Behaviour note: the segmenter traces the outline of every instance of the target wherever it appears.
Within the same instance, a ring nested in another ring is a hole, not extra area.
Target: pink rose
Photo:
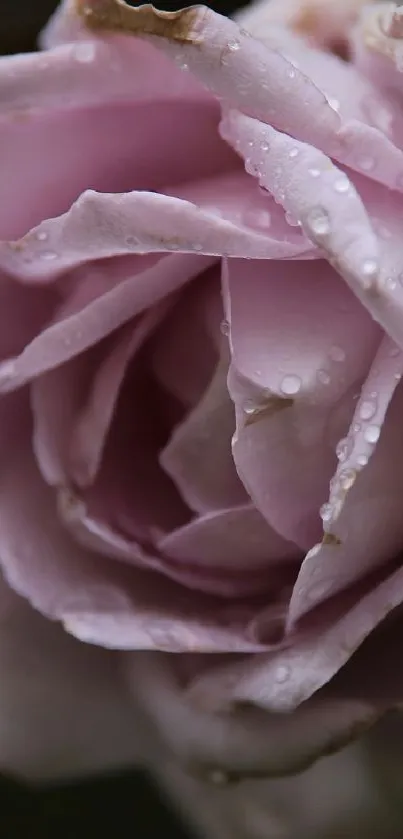
[[[0,59],[2,183],[0,426],[2,465],[0,484],[0,560],[6,584],[38,611],[79,640],[125,654],[93,654],[118,664],[165,739],[185,758],[221,774],[279,773],[297,768],[366,727],[401,699],[399,630],[403,592],[403,432],[403,254],[400,216],[403,211],[403,122],[400,99],[399,57],[403,23],[398,8],[369,7],[349,40],[350,27],[314,28],[317,47],[281,25],[262,25],[258,10],[244,13],[244,22],[258,38],[201,5],[167,15],[149,6],[130,8],[121,0],[66,0],[44,34],[45,52]],[[352,54],[349,64],[325,49],[335,33]],[[146,650],[192,654],[172,657],[146,654]]]

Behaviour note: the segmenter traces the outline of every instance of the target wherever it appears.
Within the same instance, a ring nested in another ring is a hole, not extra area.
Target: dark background
[[[113,777],[101,777],[51,788],[32,789],[9,778],[0,779],[0,839],[98,839],[168,839],[193,839],[147,777],[138,772],[127,772]],[[37,34],[57,5],[57,0],[0,0],[0,54],[28,51],[35,48]],[[211,5],[223,14],[228,14],[243,3],[238,0],[215,0]],[[168,0],[155,0],[156,5],[167,10],[172,10],[188,4],[184,2],[173,3]]]

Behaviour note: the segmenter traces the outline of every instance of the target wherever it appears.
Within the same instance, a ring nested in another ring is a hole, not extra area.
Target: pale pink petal
[[[114,655],[79,643],[53,624],[37,614],[0,580],[0,668],[2,675],[2,686],[0,698],[0,768],[2,772],[33,781],[64,779],[135,765],[144,756],[146,744],[143,739],[144,727],[138,718],[132,699],[128,698]]]
[[[66,78],[65,106],[57,91],[52,92],[53,101],[43,101],[46,84],[39,69],[41,62],[51,65],[45,72],[53,80],[53,53],[35,57],[39,67],[31,56],[15,59],[0,59],[0,96],[2,79],[6,81],[5,100],[12,103],[13,111],[0,114],[0,151],[6,164],[3,175],[3,201],[0,213],[0,237],[10,239],[21,236],[44,219],[65,213],[73,202],[88,188],[104,192],[121,192],[136,189],[161,190],[166,186],[227,171],[234,166],[234,156],[218,135],[219,107],[217,103],[177,98],[170,101],[136,100],[136,95],[128,101],[118,101],[117,97],[98,102],[85,101],[85,65],[75,61],[76,76]],[[8,90],[7,82],[14,74],[22,91]],[[95,78],[93,82],[96,90],[104,91],[108,89],[103,80]],[[136,77],[141,79],[147,71],[147,62]],[[25,61],[24,78],[20,79],[21,61]],[[22,203],[17,198],[23,191],[27,199]],[[2,74],[2,61],[11,63]],[[84,88],[83,102],[75,102]],[[114,77],[108,63],[105,72]],[[42,251],[49,250],[42,240]],[[166,86],[167,74],[161,73]]]
[[[88,3],[88,13],[82,8],[87,27],[102,31],[118,30],[149,38],[160,49],[181,64],[185,63],[195,76],[218,97],[240,107],[252,116],[271,122],[279,128],[309,140],[315,132],[319,138],[331,137],[340,125],[339,117],[329,105],[320,90],[285,57],[252,37],[235,23],[204,6],[191,7],[169,16],[149,4],[133,9],[118,0],[111,3],[102,20],[96,7]],[[124,9],[121,24],[114,25],[113,19],[116,10]]]
[[[221,336],[220,325],[223,319],[223,312],[220,283],[220,262],[204,272],[186,288],[182,292],[157,332],[149,348],[148,362],[154,376],[165,391],[179,401],[186,410],[192,409],[202,396],[209,383],[217,361]]]
[[[278,776],[303,769],[323,754],[352,739],[374,722],[380,710],[364,699],[323,697],[309,702],[292,714],[270,714],[255,708],[246,708],[230,714],[208,713],[189,700],[175,674],[176,658],[169,657],[126,654],[123,661],[124,671],[134,697],[139,696],[154,724],[170,750],[194,772],[201,774],[207,780],[223,779],[236,781],[249,776]]]
[[[195,681],[190,690],[191,698],[203,707],[213,710],[227,708],[237,702],[251,702],[270,711],[281,712],[291,712],[329,681],[346,663],[363,642],[394,608],[401,605],[403,596],[403,572],[400,568],[372,586],[369,592],[358,593],[358,598],[342,613],[330,615],[331,620],[323,625],[319,618],[298,635],[289,639],[288,647],[265,655],[255,655],[240,663],[212,670]]]
[[[194,537],[192,525],[188,532],[186,527],[172,533],[172,538],[166,537],[167,550],[164,551],[165,539],[154,549],[151,545],[144,549],[140,543],[92,515],[83,500],[69,490],[63,489],[58,492],[58,509],[64,525],[80,545],[104,556],[127,563],[137,568],[157,572],[166,579],[160,579],[161,592],[167,580],[172,580],[199,594],[207,594],[222,598],[243,598],[257,595],[274,596],[274,600],[267,608],[259,623],[259,638],[263,633],[261,628],[263,624],[265,645],[269,644],[273,636],[277,643],[279,632],[284,632],[287,609],[285,603],[278,605],[278,593],[282,590],[289,590],[290,581],[295,579],[297,569],[291,560],[298,556],[298,550],[282,540],[268,528],[264,533],[260,522],[260,532],[254,533],[254,549],[256,554],[260,536],[266,536],[265,561],[250,567],[250,544],[253,540],[253,535],[242,531],[249,553],[245,550],[242,554],[244,567],[235,565],[232,553],[228,563],[222,551],[230,542],[227,525],[240,521],[236,532],[253,522],[255,526],[260,514],[245,508],[217,513],[195,522]],[[207,545],[216,559],[215,563],[206,562],[206,555],[200,556],[194,542],[200,531],[202,535],[203,545]],[[266,572],[271,563],[268,558],[277,546],[281,567],[277,566],[272,577]],[[252,608],[244,612],[248,625],[248,638],[256,637]],[[188,556],[181,548],[189,543],[194,545]]]
[[[62,273],[90,260],[135,254],[170,252],[175,250],[207,254],[270,258],[292,257],[313,248],[303,237],[284,237],[284,222],[279,238],[271,238],[263,229],[253,229],[241,219],[241,223],[205,210],[193,202],[153,192],[101,193],[88,190],[80,197],[66,214],[46,221],[17,242],[3,243],[0,248],[0,262],[5,270],[25,281],[49,282]]]
[[[59,311],[57,320],[35,337],[15,359],[10,359],[0,364],[0,392],[6,392],[21,386],[28,381],[53,369],[92,347],[119,327],[125,324],[134,317],[159,302],[191,280],[211,262],[207,257],[180,254],[167,257],[144,267],[142,262],[131,261],[120,266],[119,283],[116,277],[119,267],[107,262],[99,268],[101,290],[96,285],[94,294],[94,271],[89,266],[89,303],[85,298],[83,303],[69,300],[68,306]]]
[[[338,444],[340,463],[332,480],[329,500],[323,507],[324,543],[311,549],[302,565],[293,593],[289,609],[289,626],[293,627],[300,618],[322,601],[331,597],[364,577],[400,553],[403,547],[403,525],[401,511],[401,499],[403,491],[403,443],[400,420],[403,404],[403,391],[400,382],[403,371],[403,354],[388,338],[384,338],[367,379],[363,386],[348,436]]]
[[[165,308],[162,304],[152,308],[136,325],[127,325],[108,345],[106,349],[96,347],[93,352],[87,352],[85,357],[79,356],[35,380],[31,388],[34,423],[33,445],[39,466],[46,480],[55,485],[72,482],[81,487],[92,483],[97,473],[122,383],[130,361],[165,313]]]
[[[320,152],[245,116],[232,112],[224,119],[222,130],[245,158],[247,167],[292,215],[300,220],[305,231],[344,278],[361,302],[399,345],[403,344],[402,314],[403,304],[403,256],[399,223],[402,201],[401,196],[355,173],[350,173],[349,177]]]
[[[235,411],[227,387],[228,364],[227,351],[222,357],[208,386],[197,405],[174,431],[166,447],[160,455],[160,461],[163,468],[172,478],[189,507],[197,513],[204,513],[243,503],[247,500],[247,495],[237,473],[231,451],[231,440],[235,430]]]
[[[270,570],[278,564],[300,558],[300,552],[296,546],[282,539],[266,522],[259,512],[250,505],[236,508],[218,511],[195,519],[182,528],[167,535],[160,540],[158,546],[162,553],[177,560],[201,563],[207,568],[216,568],[229,573],[244,570],[252,574],[257,570],[266,569],[266,584],[270,587],[274,582],[274,574]]]
[[[373,127],[371,115],[367,123],[355,118],[343,119],[331,105],[320,87],[281,52],[252,37],[234,22],[226,19],[204,6],[192,7],[170,16],[147,5],[133,9],[119,0],[112,0],[105,9],[93,7],[89,2],[80,9],[90,30],[106,32],[119,31],[148,38],[165,53],[184,65],[225,104],[238,108],[249,116],[259,119],[296,138],[311,143],[342,162],[363,169],[356,160],[370,157],[374,162],[372,177],[394,188],[403,166],[403,153],[384,132],[385,118],[381,120],[377,109],[377,93],[372,91],[372,114],[378,127]],[[394,116],[388,111],[387,125]],[[387,109],[382,102],[382,113],[386,115]]]
[[[238,151],[245,159],[247,168],[258,178],[260,184],[268,190],[296,218],[300,221],[306,234],[327,256],[344,276],[364,295],[374,274],[378,273],[378,263],[380,252],[379,242],[371,227],[365,207],[351,181],[321,151],[297,141],[256,120],[231,110],[224,118],[220,132]]]
[[[254,502],[270,524],[285,537],[306,548],[310,548],[320,535],[319,508],[327,498],[328,484],[336,464],[335,447],[341,436],[347,432],[353,413],[356,388],[367,373],[380,339],[380,331],[344,284],[324,261],[296,263],[231,260],[228,264],[228,276],[224,279],[225,301],[232,358],[230,389],[237,411],[237,433],[233,442],[233,452],[237,469]]]
[[[400,4],[389,2],[385,3],[375,3],[365,9],[358,26],[352,31],[351,36],[353,51],[353,60],[360,73],[367,77],[379,87],[384,89],[390,95],[392,90],[400,100],[401,96],[402,29]]]
[[[242,25],[256,37],[263,39],[270,38],[272,30],[275,26],[281,25],[286,27],[306,39],[310,46],[316,45],[328,50],[344,50],[348,40],[348,33],[358,17],[363,7],[369,0],[338,0],[337,4],[329,0],[257,0],[237,13],[236,18]]]
[[[4,467],[0,488],[0,524],[1,534],[0,559],[5,577],[11,587],[30,601],[34,607],[49,617],[61,621],[69,632],[86,642],[116,649],[163,649],[167,651],[220,652],[251,652],[262,647],[254,640],[248,638],[247,628],[251,615],[251,608],[224,604],[221,599],[191,593],[159,576],[91,555],[72,541],[58,519],[52,490],[45,486],[26,452],[21,448],[18,458],[14,455],[10,464]]]

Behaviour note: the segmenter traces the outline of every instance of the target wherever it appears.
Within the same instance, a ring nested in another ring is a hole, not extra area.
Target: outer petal
[[[403,296],[402,283],[403,257],[399,221],[402,197],[357,175],[348,176],[335,167],[329,159],[312,147],[298,143],[286,135],[281,135],[268,126],[232,111],[224,120],[222,132],[234,144],[245,159],[245,165],[290,213],[301,222],[306,233],[319,247],[344,278],[361,302],[399,345],[403,346]]]
[[[237,702],[251,702],[268,710],[280,712],[293,710],[334,677],[363,642],[403,600],[403,570],[399,568],[379,582],[375,580],[370,589],[357,590],[351,597],[346,596],[344,612],[328,609],[317,616],[305,629],[291,639],[287,648],[265,655],[256,655],[239,664],[213,670],[195,680],[191,690],[192,699],[210,710],[226,708]]]
[[[144,722],[135,710],[124,689],[115,657],[105,651],[87,647],[70,638],[58,627],[33,612],[28,605],[10,591],[2,580],[0,584],[1,598],[0,667],[2,684],[0,698],[0,770],[34,780],[55,780],[117,769],[137,763],[145,753]]]
[[[380,338],[379,330],[353,296],[324,261],[299,263],[255,262],[232,260],[228,262],[228,276],[225,282],[226,310],[229,323],[232,360],[230,391],[236,405],[237,431],[233,444],[233,452],[238,471],[257,507],[276,530],[302,547],[309,548],[319,535],[319,508],[327,498],[328,484],[336,463],[335,446],[347,430],[354,410],[354,397],[359,381],[365,377]]]
[[[370,725],[376,716],[374,708],[362,701],[325,699],[308,703],[292,715],[273,715],[249,708],[232,713],[219,714],[204,712],[191,704],[182,692],[168,658],[126,655],[124,659],[124,668],[133,692],[140,698],[163,740],[175,754],[193,770],[219,783],[254,776],[280,775],[301,770],[327,751],[332,751]]]
[[[403,390],[401,385],[392,397],[403,373],[403,354],[385,337],[362,391],[348,435],[338,446],[340,464],[332,480],[329,501],[322,508],[325,532],[322,546],[318,545],[309,552],[302,566],[290,604],[289,625],[293,626],[303,615],[322,601],[336,594],[380,567],[384,561],[398,556],[403,547],[403,528],[401,514],[401,497],[403,490],[403,444],[400,421],[403,404]]]
[[[99,6],[88,0],[83,0],[78,7],[90,28],[106,32],[117,31],[148,37],[165,52],[190,69],[211,91],[228,105],[238,108],[251,117],[257,118],[301,140],[311,143],[342,162],[354,167],[359,159],[371,157],[374,162],[372,176],[391,187],[396,186],[403,167],[403,153],[381,130],[355,120],[343,120],[331,106],[321,89],[282,54],[257,41],[233,22],[225,19],[203,6],[196,6],[173,13],[159,12],[148,4],[133,9],[121,0],[106,0]]]

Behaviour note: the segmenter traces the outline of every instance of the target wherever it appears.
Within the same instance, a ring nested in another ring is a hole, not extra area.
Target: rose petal
[[[355,737],[374,721],[379,711],[364,700],[323,698],[319,701],[311,701],[291,715],[277,715],[248,708],[229,714],[208,713],[190,703],[175,679],[170,658],[128,655],[124,656],[124,668],[133,694],[139,695],[149,715],[168,747],[195,772],[214,782],[216,778],[225,781],[237,780],[251,776],[276,776],[302,770],[323,754]]]
[[[79,8],[90,30],[105,32],[118,31],[149,38],[159,49],[188,67],[197,78],[225,103],[290,135],[310,143],[344,163],[363,169],[359,161],[373,159],[373,177],[391,187],[395,187],[403,166],[403,152],[384,133],[384,120],[379,124],[380,114],[377,93],[372,91],[369,122],[374,119],[379,128],[354,118],[343,120],[314,81],[280,52],[253,38],[234,22],[226,19],[204,6],[184,9],[171,15],[157,10],[149,5],[132,8],[119,0],[113,0],[103,9],[93,7],[89,1]],[[394,116],[387,111],[387,125]],[[382,101],[382,115],[386,113],[386,104]],[[327,55],[323,62],[327,68]]]
[[[265,655],[256,655],[239,664],[213,670],[195,681],[190,692],[191,698],[210,710],[218,710],[239,702],[251,702],[268,710],[280,712],[292,711],[324,685],[341,669],[363,642],[393,609],[402,604],[403,572],[401,567],[361,596],[340,615],[324,626],[318,621],[314,622],[312,628],[293,638],[287,648]]]
[[[253,639],[249,641],[247,629],[252,609],[224,605],[220,598],[207,597],[198,592],[197,596],[157,575],[93,556],[73,542],[58,520],[54,495],[41,480],[30,456],[21,447],[18,458],[14,452],[11,464],[4,463],[0,487],[0,525],[1,535],[0,560],[5,577],[11,587],[31,602],[34,607],[49,617],[62,621],[67,631],[84,641],[114,649],[163,649],[168,651],[221,652],[251,652],[263,647]]]
[[[64,779],[132,766],[142,760],[145,750],[143,719],[138,717],[132,701],[128,701],[116,665],[116,659],[104,650],[99,650],[80,644],[57,627],[39,616],[11,591],[2,580],[0,584],[1,611],[0,662],[2,685],[0,700],[0,764],[2,772],[37,781]]]
[[[308,554],[301,568],[291,599],[288,621],[290,628],[307,612],[321,602],[361,579],[377,568],[388,558],[396,557],[403,548],[403,526],[401,514],[401,497],[403,490],[403,474],[399,464],[403,462],[403,442],[401,438],[400,418],[403,404],[403,392],[401,384],[393,395],[403,372],[403,354],[388,339],[384,338],[363,388],[348,435],[339,448],[342,460],[332,481],[329,501],[322,509],[325,530],[323,544],[315,546]]]
[[[226,312],[229,323],[232,364],[230,390],[237,411],[237,432],[233,444],[233,454],[238,471],[254,502],[270,524],[283,536],[308,549],[318,539],[318,509],[326,501],[328,484],[336,462],[335,445],[347,429],[352,417],[356,384],[366,374],[378,344],[380,333],[363,308],[325,262],[246,262],[230,259],[224,284]]]
[[[91,347],[149,307],[158,303],[198,274],[209,262],[207,258],[182,255],[171,256],[148,266],[136,261],[124,264],[118,283],[114,266],[106,264],[94,270],[88,269],[90,290],[89,303],[85,298],[82,307],[70,300],[69,306],[59,312],[59,319],[35,337],[17,358],[0,363],[0,393],[12,390],[68,361]],[[94,272],[96,279],[100,279],[101,293],[96,282],[94,295]]]
[[[237,474],[231,451],[231,439],[235,430],[235,416],[234,407],[228,392],[227,384],[228,366],[227,352],[224,352],[208,387],[196,406],[177,427],[160,457],[160,462],[164,469],[172,478],[189,507],[197,513],[205,513],[243,503],[247,500],[247,494]]]
[[[235,509],[220,510],[195,519],[183,527],[163,537],[158,546],[163,553],[178,560],[201,563],[206,567],[229,573],[246,570],[252,574],[256,570],[265,568],[268,585],[272,585],[274,581],[270,577],[269,569],[279,563],[300,558],[300,553],[296,545],[285,541],[268,525],[259,512],[251,506],[240,506]]]

